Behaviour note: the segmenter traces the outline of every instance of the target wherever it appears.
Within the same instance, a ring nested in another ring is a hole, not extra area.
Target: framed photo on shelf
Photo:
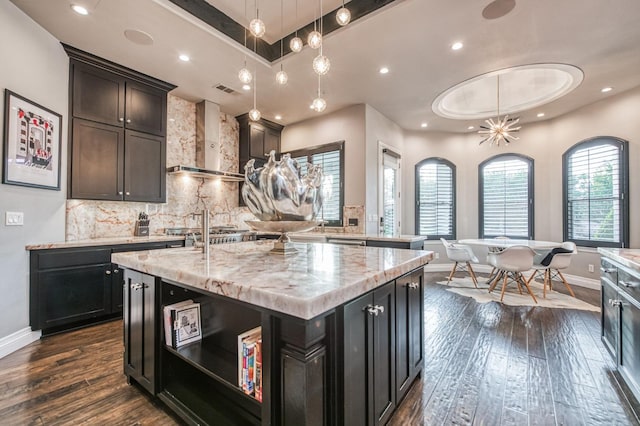
[[[175,309],[174,320],[174,326],[175,340],[174,338],[175,347],[178,348],[186,344],[202,340],[202,335],[200,313],[200,303],[193,303],[187,305],[181,306]]]
[[[61,134],[62,116],[15,93],[5,88],[5,103],[3,157],[3,172],[2,183],[54,190],[60,190],[61,162]]]

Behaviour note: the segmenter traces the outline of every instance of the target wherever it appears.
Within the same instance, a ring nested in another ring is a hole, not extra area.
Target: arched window
[[[501,154],[487,160],[479,165],[479,234],[481,238],[503,237],[533,239],[534,235],[533,164],[533,159],[522,155],[510,154]]]
[[[597,137],[577,143],[563,154],[563,191],[564,213],[564,239],[573,241],[580,246],[628,247],[629,240],[628,173],[628,142],[614,137]]]
[[[415,165],[416,193],[415,231],[419,235],[427,235],[434,238],[456,239],[455,214],[455,177],[456,169],[454,164],[442,158],[428,158]]]

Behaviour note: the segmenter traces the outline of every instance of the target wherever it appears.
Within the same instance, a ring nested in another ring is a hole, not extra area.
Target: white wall
[[[345,108],[333,113],[287,126],[283,130],[281,138],[281,152],[286,152],[302,148],[325,144],[345,140],[345,176],[344,201],[345,205],[365,205],[365,157],[363,153],[365,149],[365,104],[360,104]]]
[[[29,260],[25,245],[47,241],[63,241],[65,234],[65,216],[68,114],[68,58],[58,41],[8,1],[1,1],[0,6],[0,57],[2,61],[0,68],[0,88],[10,90],[62,115],[61,191],[44,190],[11,185],[0,185],[0,294],[0,341],[10,335],[24,331],[29,326],[28,313],[28,275]],[[4,226],[6,211],[24,212],[24,227]],[[0,127],[4,126],[4,110],[0,117]]]

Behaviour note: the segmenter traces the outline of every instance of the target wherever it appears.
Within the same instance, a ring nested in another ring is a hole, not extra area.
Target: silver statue
[[[307,175],[300,176],[300,167],[296,160],[291,159],[290,154],[283,154],[280,161],[275,161],[275,152],[271,151],[268,162],[262,167],[255,169],[253,159],[248,161],[245,167],[245,182],[242,188],[242,196],[249,209],[260,221],[308,221],[315,220],[322,207],[323,199],[322,185],[323,179],[323,173],[320,166],[307,163]]]

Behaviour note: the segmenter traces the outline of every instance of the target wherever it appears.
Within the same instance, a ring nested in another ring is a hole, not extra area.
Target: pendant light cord
[[[500,76],[498,73],[497,78],[497,110],[498,120],[500,116]]]

